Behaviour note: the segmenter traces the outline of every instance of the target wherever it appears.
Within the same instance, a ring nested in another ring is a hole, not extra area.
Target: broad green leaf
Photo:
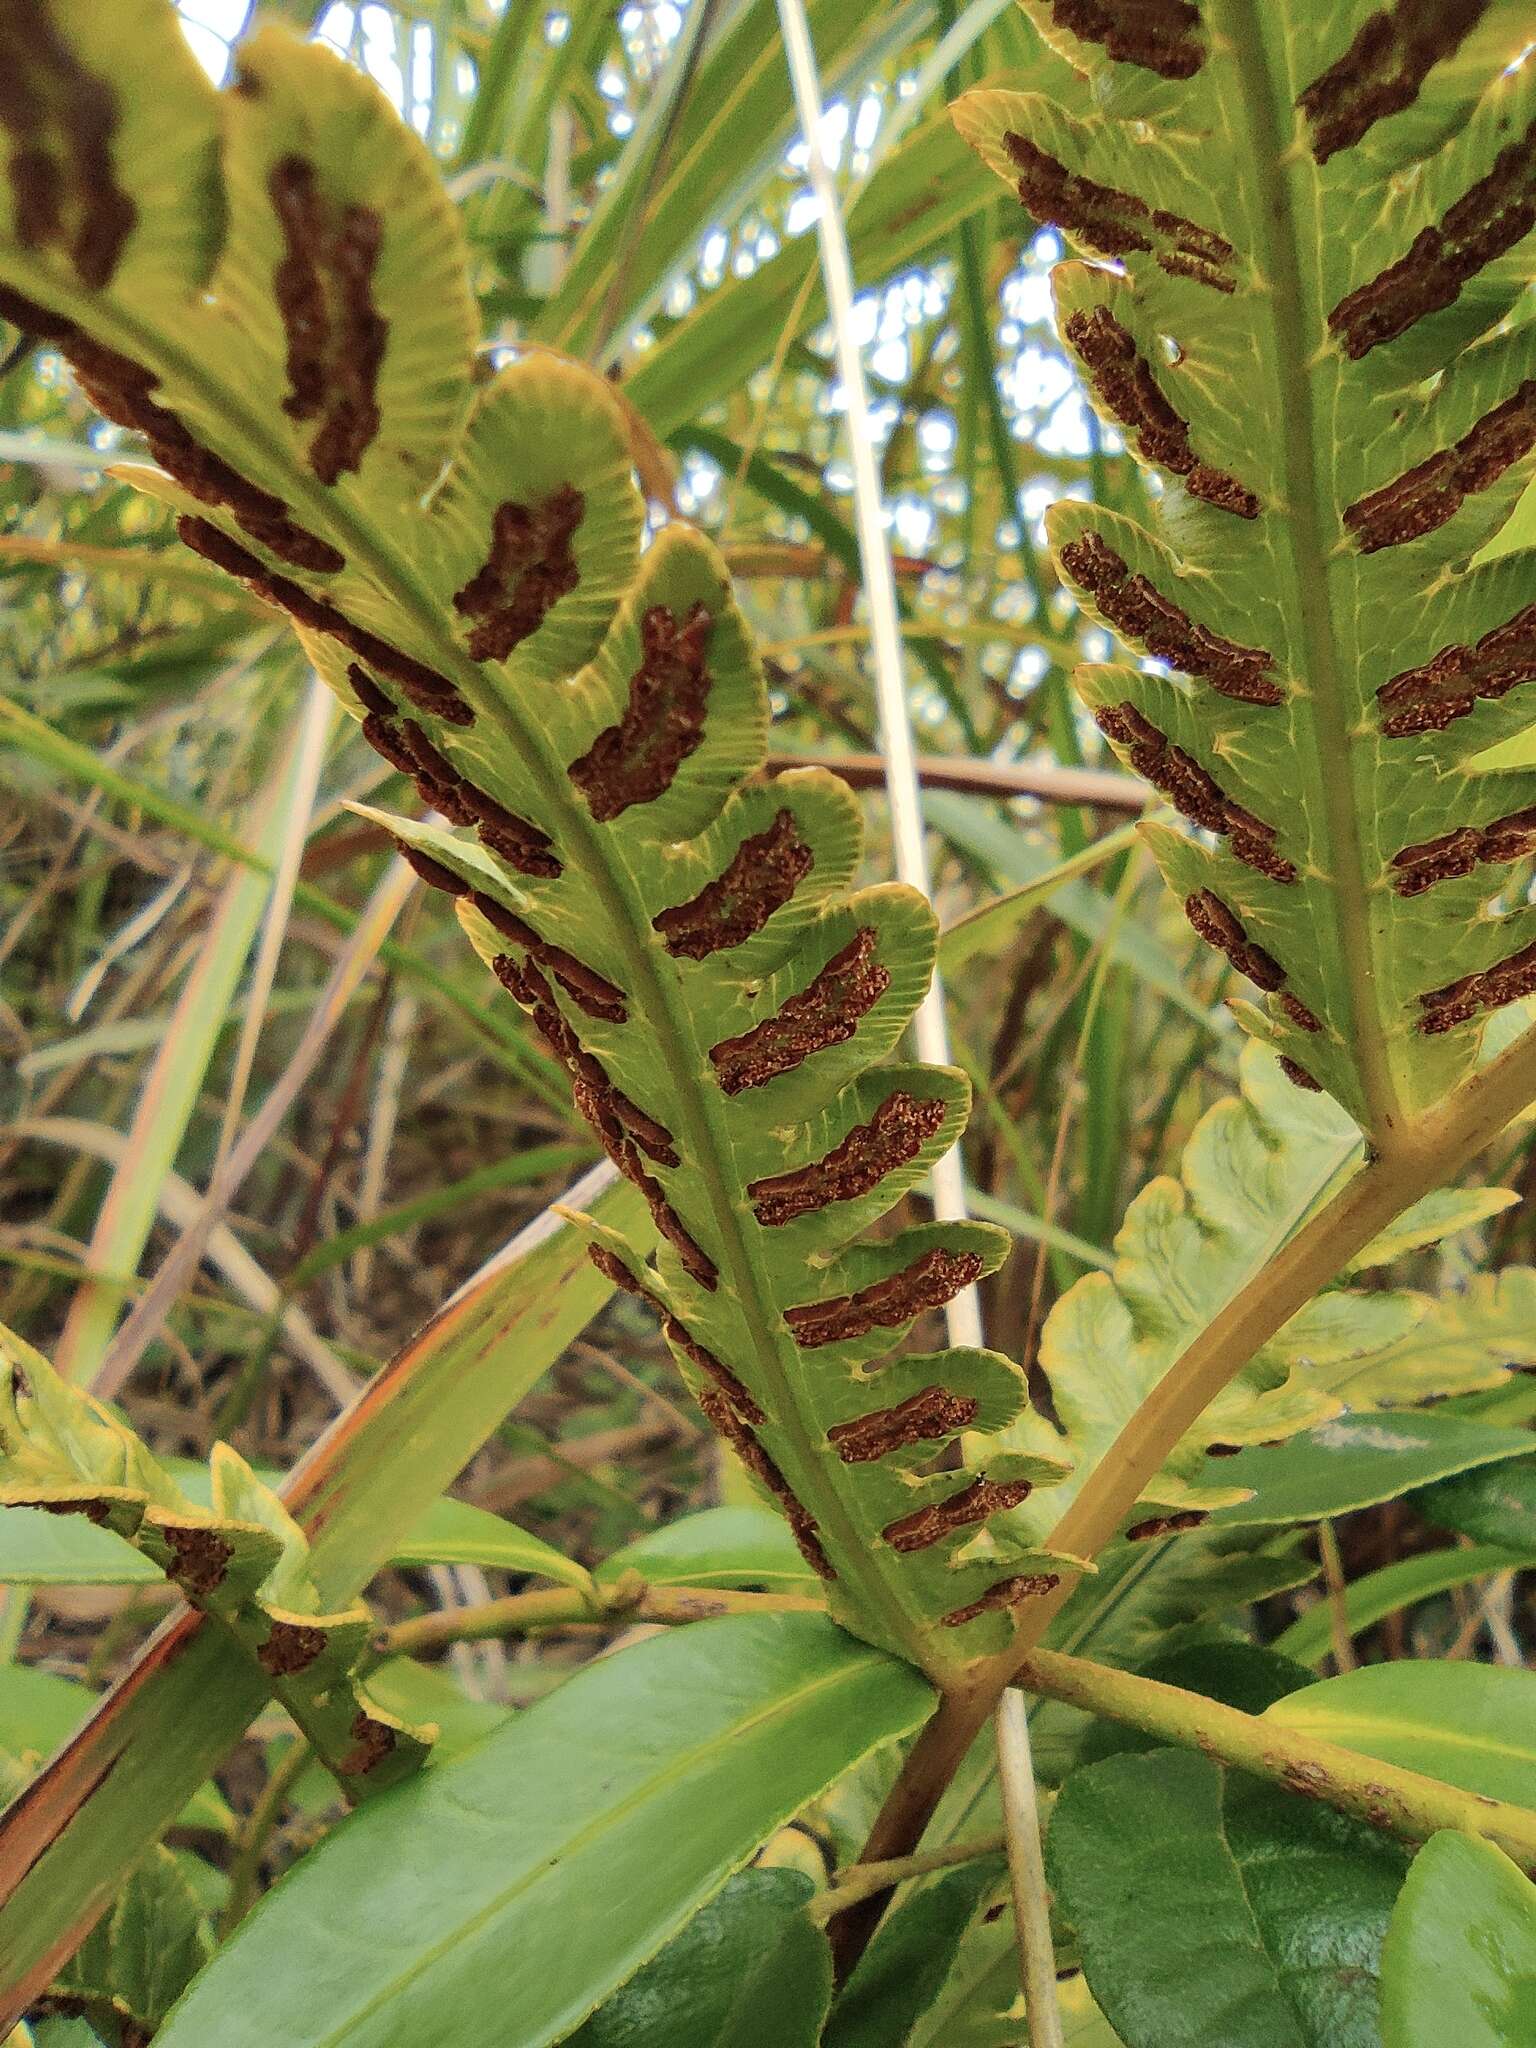
[[[1416,1857],[1392,1917],[1382,1957],[1382,2048],[1507,2048],[1536,2038],[1536,1887],[1500,1849],[1475,1837],[1445,1831],[1433,1836]]]
[[[1529,1454],[1529,1434],[1430,1412],[1397,1411],[1390,1414],[1342,1416],[1271,1447],[1251,1446],[1217,1463],[1222,1478],[1252,1488],[1251,1498],[1216,1512],[1219,1523],[1293,1523],[1337,1516],[1402,1494],[1448,1474],[1504,1465]]]
[[[1398,1661],[1363,1667],[1317,1683],[1278,1702],[1264,1717],[1284,1728],[1432,1776],[1473,1793],[1526,1806],[1536,1806],[1536,1672],[1464,1662]]]
[[[89,2014],[110,2014],[147,2040],[215,1948],[211,1931],[175,1854],[156,1846],[129,1876],[112,1906],[62,1972],[57,1984],[65,1997],[82,1999]]]
[[[1002,1857],[988,1857],[949,1871],[908,1892],[882,1921],[871,1943],[838,1997],[823,2037],[823,2048],[907,2048],[919,2021],[930,2011],[954,1968],[964,1939],[983,1906],[1007,1895],[1006,1865]]]
[[[47,1671],[9,1662],[0,1668],[0,1749],[14,1757],[51,1755],[78,1727],[90,1705],[92,1694],[82,1684]]]
[[[1053,1452],[1004,1450],[994,1437],[1026,1404],[1018,1368],[982,1350],[892,1355],[912,1323],[1000,1264],[1009,1242],[993,1225],[933,1222],[877,1238],[866,1235],[958,1137],[969,1090],[953,1070],[881,1066],[929,986],[935,942],[932,910],[905,887],[858,888],[859,808],[837,779],[815,770],[764,781],[768,692],[718,552],[700,533],[674,523],[646,546],[627,415],[602,376],[532,353],[474,387],[465,248],[427,153],[368,80],[318,48],[268,28],[241,44],[234,89],[217,95],[188,59],[169,0],[135,0],[133,68],[106,68],[118,45],[81,0],[48,0],[54,55],[117,122],[113,180],[98,198],[69,197],[95,241],[13,202],[0,221],[0,309],[58,348],[108,416],[143,433],[158,464],[132,480],[178,510],[182,539],[292,618],[306,651],[376,747],[450,826],[387,821],[422,878],[454,895],[470,940],[567,1069],[577,1101],[662,1234],[660,1261],[595,1232],[602,1270],[657,1306],[684,1375],[823,1575],[839,1619],[937,1673],[1008,1639],[1015,1607],[1049,1577],[1044,1547],[989,1537],[986,1521],[1065,1469]],[[156,114],[198,150],[198,188],[169,175],[133,84],[163,62],[171,84]],[[590,312],[582,263],[601,263],[605,218],[562,288]],[[965,1430],[977,1451],[968,1475],[934,1466]],[[698,199],[683,181],[660,202],[696,229]],[[784,104],[783,77],[757,50],[763,105]],[[689,133],[730,117],[703,98],[683,118]],[[829,8],[850,36],[887,32]]]
[[[740,1872],[686,1924],[681,1932],[569,2038],[570,2048],[816,2048],[832,1992],[832,1962],[825,1936],[803,1911],[813,1888],[809,1878],[791,1871],[763,1869]]]
[[[1418,13],[1359,1],[1223,0],[1162,14],[1024,0],[1043,37],[1084,75],[1078,94],[978,91],[954,109],[961,130],[1024,203],[1099,264],[1065,263],[1054,274],[1059,328],[1099,410],[1159,478],[1155,528],[1084,502],[1059,503],[1048,520],[1058,569],[1085,607],[1156,665],[1080,670],[1078,684],[1116,750],[1172,798],[1202,835],[1148,827],[1159,862],[1197,925],[1263,992],[1243,1019],[1386,1146],[1471,1073],[1487,1013],[1532,991],[1536,909],[1497,902],[1511,865],[1531,850],[1536,778],[1528,769],[1469,777],[1466,763],[1531,720],[1530,552],[1467,568],[1467,557],[1505,521],[1533,470],[1529,388],[1536,328],[1501,325],[1536,267],[1525,181],[1536,77],[1519,63],[1531,25],[1520,4]]]
[[[1188,2048],[1197,2041],[1232,2048],[1379,2048],[1377,1971],[1380,1948],[1407,1862],[1403,1852],[1360,1823],[1255,1781],[1226,1773],[1205,1757],[1167,1749],[1109,1758],[1071,1776],[1056,1803],[1047,1842],[1048,1870],[1060,1909],[1076,1930],[1088,1984],[1126,2048]]]
[[[456,1760],[439,1765],[354,1814],[275,1887],[196,1982],[157,2036],[159,2048],[265,2048],[278,2038],[289,2048],[445,2043],[475,2035],[487,2013],[516,2014],[520,2048],[558,2041],[662,1946],[772,1829],[869,1750],[912,1729],[928,1712],[932,1694],[915,1673],[814,1617],[783,1615],[702,1623],[589,1665],[559,1691]]]
[[[1457,1587],[1531,1562],[1531,1553],[1481,1545],[1435,1551],[1405,1559],[1353,1580],[1345,1589],[1344,1614],[1349,1635],[1358,1635],[1382,1618]],[[1333,1603],[1319,1599],[1276,1639],[1273,1647],[1283,1655],[1313,1666],[1332,1652],[1334,1637]]]
[[[1402,1293],[1394,1297],[1406,1324],[1397,1335],[1387,1330],[1379,1347],[1367,1344],[1329,1368],[1328,1384],[1350,1407],[1393,1405],[1445,1392],[1499,1387],[1510,1369],[1536,1365],[1536,1269],[1515,1265],[1495,1274],[1475,1274],[1464,1289],[1435,1297]],[[1320,1303],[1313,1305],[1313,1321],[1326,1314]]]
[[[684,1516],[632,1541],[605,1559],[594,1574],[599,1584],[610,1584],[629,1570],[637,1571],[650,1583],[791,1590],[816,1584],[816,1576],[799,1551],[782,1518],[758,1507],[722,1507]]]
[[[1437,1527],[1529,1557],[1536,1557],[1536,1456],[1526,1455],[1499,1467],[1447,1477],[1415,1494],[1413,1505]]]
[[[1116,1241],[1113,1271],[1086,1275],[1055,1304],[1044,1325],[1040,1355],[1065,1440],[1039,1412],[1029,1411],[1007,1434],[1021,1449],[1065,1451],[1075,1470],[1061,1488],[1016,1510],[1009,1522],[1040,1536],[1187,1345],[1262,1268],[1358,1159],[1358,1133],[1332,1100],[1293,1089],[1266,1048],[1248,1046],[1241,1061],[1242,1095],[1219,1102],[1195,1128],[1180,1165],[1180,1178],[1154,1178],[1131,1203]],[[1165,1518],[1226,1510],[1233,1521],[1244,1518],[1252,1489],[1280,1487],[1274,1514],[1261,1498],[1257,1519],[1297,1519],[1307,1510],[1289,1505],[1286,1452],[1248,1448],[1325,1427],[1342,1454],[1354,1431],[1386,1430],[1381,1447],[1389,1448],[1399,1421],[1338,1420],[1341,1409],[1418,1403],[1428,1397],[1498,1384],[1536,1342],[1536,1271],[1519,1267],[1441,1299],[1410,1291],[1330,1290],[1299,1312],[1229,1383],[1144,1492],[1129,1528],[1154,1535]],[[1404,1420],[1404,1442],[1419,1430],[1420,1418]],[[1242,1455],[1209,1458],[1212,1444]],[[1497,1435],[1479,1439],[1495,1455]]]

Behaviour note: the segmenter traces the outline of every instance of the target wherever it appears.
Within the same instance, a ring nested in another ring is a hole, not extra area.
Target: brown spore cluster
[[[801,1349],[812,1349],[861,1337],[876,1328],[897,1328],[924,1311],[941,1307],[980,1276],[983,1262],[976,1253],[957,1253],[938,1246],[917,1257],[905,1268],[854,1293],[787,1309],[783,1318]]]
[[[568,772],[598,822],[610,822],[633,805],[654,801],[670,788],[682,763],[702,744],[712,677],[706,659],[714,621],[703,603],[694,603],[681,623],[668,606],[649,607],[641,621],[642,660],[630,679],[627,705],[619,723],[602,731],[585,754],[571,764]]]
[[[891,984],[889,972],[876,958],[877,938],[873,927],[862,927],[801,993],[788,999],[778,1014],[738,1036],[718,1042],[709,1052],[724,1092],[732,1096],[794,1070],[815,1053],[852,1037],[861,1018],[872,1009]]]
[[[1432,66],[1454,53],[1485,12],[1489,0],[1400,0],[1367,18],[1344,53],[1299,94],[1298,105],[1311,122],[1313,155],[1321,165],[1338,151],[1355,146],[1377,122],[1413,104]]]
[[[740,944],[761,930],[771,916],[786,904],[815,864],[811,848],[803,841],[791,810],[782,808],[763,832],[746,837],[721,874],[688,902],[660,912],[652,923],[672,956],[698,960]]]
[[[582,1010],[604,1022],[623,1023],[627,1018],[627,1005],[618,986],[562,947],[542,938],[526,921],[486,893],[456,881],[456,893],[468,893],[474,907],[501,936],[523,949],[529,960],[550,974]]]
[[[249,481],[222,458],[198,442],[178,416],[151,396],[158,380],[153,372],[92,338],[79,325],[0,284],[0,314],[38,339],[52,342],[69,361],[85,394],[104,416],[144,435],[156,460],[191,495],[205,503],[226,507],[250,536],[289,564],[318,573],[335,573],[345,566],[344,556],[328,542],[294,523],[282,499]],[[247,552],[228,542],[235,556],[266,574]]]
[[[1443,730],[1472,712],[1477,702],[1501,699],[1516,687],[1536,679],[1536,604],[1531,604],[1483,636],[1472,646],[1456,643],[1442,650],[1428,663],[1401,672],[1377,690],[1384,738],[1401,738]]]
[[[1449,449],[1443,450],[1352,505],[1344,513],[1344,524],[1354,535],[1362,554],[1416,540],[1448,523],[1471,495],[1486,489],[1536,446],[1536,379],[1526,379],[1509,398],[1490,410]]]
[[[841,1461],[847,1464],[874,1462],[916,1444],[939,1442],[972,1424],[980,1406],[974,1397],[958,1395],[941,1385],[932,1385],[891,1406],[876,1410],[829,1428],[825,1435]]]
[[[1195,1529],[1209,1519],[1205,1510],[1187,1510],[1147,1518],[1128,1527],[1125,1532],[1126,1540],[1134,1542],[1147,1541]]]
[[[1428,841],[1402,848],[1392,859],[1394,886],[1401,896],[1413,897],[1445,880],[1467,876],[1483,864],[1509,864],[1536,854],[1536,806],[1520,809],[1484,827],[1463,827]]]
[[[886,1176],[912,1160],[943,1124],[946,1108],[941,1098],[920,1098],[898,1088],[883,1102],[869,1121],[854,1128],[825,1158],[798,1169],[752,1182],[747,1191],[759,1223],[776,1228],[832,1204],[855,1199],[872,1191]]]
[[[1098,255],[1122,257],[1139,252],[1148,252],[1167,274],[1188,278],[1228,295],[1237,288],[1230,269],[1236,252],[1227,238],[1169,210],[1152,208],[1140,198],[1073,172],[1027,138],[1010,131],[1003,138],[1004,147],[1018,174],[1017,188],[1023,205],[1038,219],[1063,228]]]
[[[681,1163],[670,1133],[660,1122],[646,1113],[614,1084],[596,1057],[583,1048],[559,1008],[548,984],[531,961],[520,962],[509,955],[498,955],[493,964],[498,978],[519,1003],[529,1010],[542,1038],[567,1072],[576,1104],[617,1162],[627,1137],[654,1163],[671,1168]]]
[[[1142,574],[1133,574],[1124,559],[1096,533],[1087,533],[1060,548],[1060,562],[1071,578],[1091,595],[1103,616],[1125,637],[1139,642],[1153,655],[1202,680],[1230,699],[1264,707],[1283,702],[1281,688],[1272,680],[1273,658],[1267,651],[1239,644],[1196,624]]]
[[[294,421],[320,420],[307,454],[312,470],[324,485],[334,485],[343,473],[356,470],[381,427],[378,386],[390,328],[373,301],[372,283],[384,237],[383,217],[373,208],[353,201],[336,207],[324,201],[314,165],[298,154],[288,154],[269,173],[268,191],[284,240],[284,253],[274,271],[273,290],[285,334],[289,385],[282,408]]]
[[[358,663],[351,663],[347,671],[349,683],[366,710],[361,730],[370,744],[399,771],[411,777],[422,800],[458,826],[475,826],[482,842],[521,873],[550,879],[563,872],[550,836],[472,784],[436,746],[413,719],[397,719],[392,702]]]
[[[579,574],[573,551],[573,542],[585,513],[584,493],[566,482],[535,506],[504,500],[493,514],[491,544],[485,563],[453,597],[456,610],[476,622],[468,637],[468,652],[478,661],[504,660],[542,625],[557,602],[578,588]]]
[[[1191,446],[1188,425],[1168,400],[1130,333],[1106,306],[1073,311],[1064,322],[1064,335],[1082,360],[1097,398],[1127,430],[1140,457],[1180,476],[1192,496],[1249,521],[1257,518],[1262,508],[1258,497],[1229,473],[1199,460]]]
[[[1184,907],[1190,922],[1200,937],[1227,957],[1232,966],[1264,991],[1276,995],[1284,1012],[1297,1027],[1311,1033],[1321,1030],[1320,1022],[1298,998],[1286,991],[1286,972],[1267,950],[1249,937],[1239,918],[1212,890],[1197,891],[1186,899]]]
[[[1151,71],[1166,79],[1180,81],[1194,77],[1205,61],[1198,8],[1189,0],[1053,0],[1052,15],[1056,24],[1084,40],[1100,44],[1111,58]]]
[[[117,180],[113,146],[118,124],[118,100],[109,85],[82,66],[56,25],[46,0],[9,0],[0,13],[0,124],[10,139],[8,170],[17,240],[31,254],[56,248],[67,256],[83,286],[98,291],[109,285],[137,219],[137,206]]]
[[[1191,822],[1226,839],[1234,856],[1270,879],[1287,885],[1298,881],[1298,869],[1278,851],[1278,830],[1229,797],[1188,752],[1179,747],[1127,700],[1118,705],[1099,708],[1094,718],[1105,735],[1126,749],[1133,766]]]
[[[286,611],[301,626],[336,639],[374,672],[396,682],[414,707],[457,726],[473,724],[475,714],[448,679],[425,663],[351,621],[337,606],[308,592],[292,580],[267,570],[260,561],[210,522],[191,515],[181,515],[176,527],[185,545],[246,583],[260,597]]]
[[[959,1627],[990,1612],[1017,1607],[1030,1599],[1042,1597],[1054,1590],[1060,1583],[1060,1574],[1051,1571],[1010,1575],[998,1581],[978,1598],[945,1614],[941,1619],[941,1626]]]
[[[943,1501],[930,1503],[888,1524],[882,1531],[883,1538],[899,1553],[907,1554],[929,1547],[949,1534],[987,1520],[993,1514],[1021,1505],[1033,1489],[1028,1480],[994,1482],[983,1475]]]
[[[1453,305],[1470,279],[1521,241],[1536,223],[1536,126],[1534,122],[1523,135],[1500,151],[1488,173],[1470,187],[1437,224],[1421,229],[1405,256],[1339,301],[1327,319],[1347,355],[1355,360],[1402,335],[1423,318]]]
[[[1418,1028],[1427,1035],[1441,1034],[1471,1020],[1479,1014],[1496,1009],[1536,993],[1536,941],[1522,947],[1488,969],[1464,977],[1419,997],[1422,1012]]]

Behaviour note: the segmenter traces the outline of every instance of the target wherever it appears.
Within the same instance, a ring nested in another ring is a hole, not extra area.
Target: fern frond
[[[1115,750],[1164,792],[1199,832],[1151,831],[1157,857],[1196,925],[1263,993],[1243,1020],[1282,1054],[1295,1081],[1329,1090],[1384,1149],[1472,1069],[1487,1014],[1536,988],[1536,909],[1503,891],[1536,846],[1536,773],[1478,773],[1477,756],[1536,717],[1536,620],[1530,551],[1469,567],[1531,476],[1536,448],[1536,330],[1520,301],[1536,263],[1536,65],[1517,62],[1532,34],[1529,9],[1511,0],[1439,6],[1363,0],[1021,0],[1042,35],[1084,75],[1080,104],[985,90],[957,103],[958,125],[1037,219],[1054,222],[1093,263],[1065,262],[1054,277],[1059,323],[1096,406],[1153,474],[1159,531],[1083,503],[1056,506],[1049,525],[1060,572],[1093,615],[1158,666],[1088,667],[1079,684]]]
[[[1073,1460],[1074,1473],[1048,1501],[1023,1505],[1008,1519],[1028,1541],[1122,1433],[1182,1351],[1359,1162],[1360,1140],[1349,1118],[1328,1098],[1295,1090],[1270,1050],[1254,1043],[1242,1054],[1241,1095],[1219,1102],[1195,1127],[1178,1175],[1155,1178],[1132,1202],[1116,1242],[1114,1271],[1086,1275],[1051,1309],[1039,1350],[1059,1428],[1033,1410],[1007,1432],[1018,1449],[1057,1453]],[[1122,1532],[1136,1538],[1197,1526],[1210,1511],[1250,1497],[1223,1481],[1222,1453],[1287,1437],[1350,1410],[1402,1407],[1502,1384],[1512,1369],[1536,1365],[1536,1269],[1517,1267],[1440,1297],[1409,1289],[1338,1288],[1326,1291],[1290,1320],[1231,1380],[1141,1495]],[[1354,1264],[1364,1270],[1466,1228],[1512,1199],[1500,1191],[1423,1202]]]
[[[912,1016],[932,973],[934,921],[921,897],[899,886],[852,890],[861,834],[852,798],[821,771],[762,780],[768,706],[759,667],[715,550],[686,527],[666,528],[645,551],[623,416],[603,380],[545,356],[521,360],[473,391],[464,248],[426,153],[359,73],[273,29],[243,46],[227,93],[204,85],[181,44],[169,0],[28,0],[35,41],[19,60],[40,91],[37,175],[14,176],[0,215],[0,311],[61,348],[102,410],[145,435],[160,467],[134,479],[179,507],[183,538],[285,613],[370,740],[449,825],[389,822],[423,878],[454,893],[471,939],[568,1069],[577,1102],[649,1205],[663,1241],[655,1271],[608,1242],[597,1255],[660,1305],[684,1374],[825,1576],[839,1618],[939,1674],[1005,1641],[1015,1606],[1054,1583],[1048,1553],[988,1534],[988,1522],[1064,1469],[1054,1453],[982,1452],[969,1472],[940,1469],[958,1437],[1008,1423],[1025,1405],[1023,1375],[998,1354],[964,1350],[887,1362],[916,1318],[1001,1262],[1007,1238],[987,1225],[925,1225],[867,1242],[864,1235],[956,1139],[968,1107],[964,1077],[945,1069],[877,1066]]]
[[[0,1329],[0,1505],[80,1515],[127,1541],[160,1568],[187,1600],[230,1632],[351,1799],[382,1789],[419,1764],[435,1731],[411,1728],[367,1698],[354,1670],[372,1632],[371,1617],[361,1604],[337,1613],[325,1612],[308,1572],[308,1542],[276,1496],[227,1444],[216,1444],[211,1459],[212,1506],[206,1511],[190,1501],[133,1431],[106,1406],[63,1380],[40,1354],[9,1332]]]

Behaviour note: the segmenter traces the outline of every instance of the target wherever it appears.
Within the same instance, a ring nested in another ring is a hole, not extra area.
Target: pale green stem
[[[1536,1869],[1536,1811],[1469,1791],[1294,1730],[1181,1689],[1072,1656],[1042,1650],[1031,1653],[1019,1666],[1019,1682],[1038,1694],[1109,1718],[1284,1786],[1415,1843],[1444,1828],[1471,1832],[1493,1842],[1528,1872]]]
[[[1003,1692],[995,1713],[999,1783],[1006,1825],[1008,1856],[1030,2048],[1063,2048],[1063,2029],[1056,1991],[1056,1970],[1051,1928],[1049,1895],[1044,1870],[1037,1797],[1025,1700],[1016,1687]]]

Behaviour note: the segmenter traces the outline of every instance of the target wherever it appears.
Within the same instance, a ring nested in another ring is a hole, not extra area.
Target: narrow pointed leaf
[[[515,2014],[519,2048],[555,2042],[660,1947],[774,1827],[861,1756],[917,1725],[933,1697],[917,1674],[814,1617],[777,1616],[704,1623],[599,1661],[497,1734],[369,1806],[337,1830],[264,1899],[172,2014],[158,2038],[162,2048],[219,2040],[221,2048],[321,2048],[448,2044],[475,2032],[487,2011]]]

